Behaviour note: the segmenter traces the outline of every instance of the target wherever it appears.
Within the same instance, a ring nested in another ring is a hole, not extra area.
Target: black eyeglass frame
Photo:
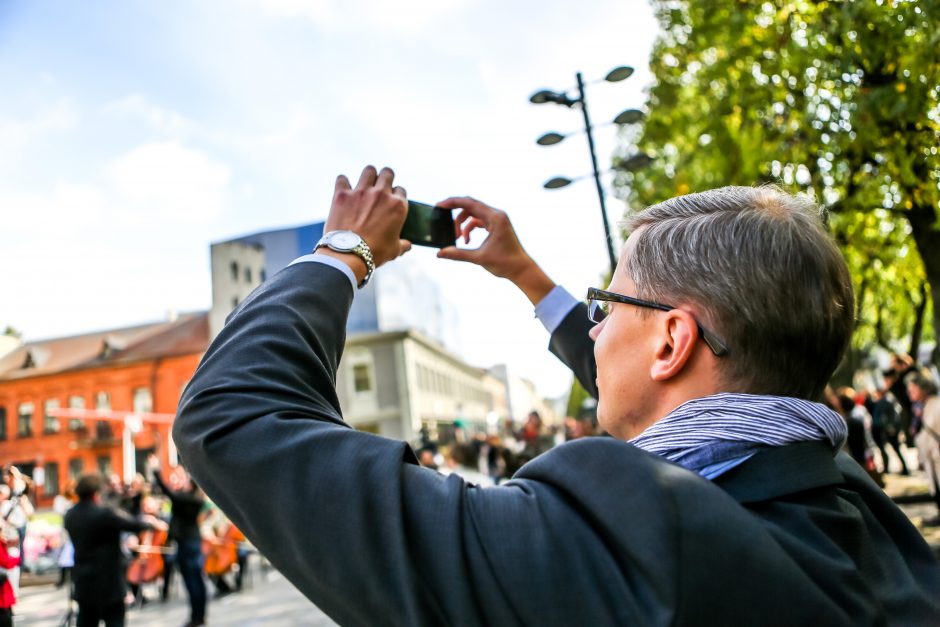
[[[668,312],[677,309],[677,307],[645,300],[621,294],[596,288],[589,288],[587,293],[588,307],[588,318],[595,323],[601,322],[607,315],[599,305],[598,301],[621,303]],[[700,335],[713,354],[718,357],[726,356],[729,352],[727,345],[715,335],[706,329],[696,320],[696,324]]]

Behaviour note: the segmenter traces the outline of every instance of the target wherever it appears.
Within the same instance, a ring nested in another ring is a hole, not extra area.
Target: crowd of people
[[[64,529],[58,541],[49,545],[55,551],[59,568],[57,587],[68,589],[70,615],[75,601],[78,625],[124,625],[126,608],[158,601],[165,602],[173,592],[175,572],[181,577],[190,607],[188,626],[205,625],[207,604],[211,590],[217,598],[242,591],[252,548],[238,529],[205,496],[181,466],[162,473],[155,457],[148,459],[146,474],[137,474],[127,484],[115,473],[107,477],[89,473],[69,482],[53,502],[53,511],[62,516]],[[16,596],[23,541],[29,519],[35,513],[29,497],[32,487],[30,479],[13,467],[7,467],[0,485],[0,598],[0,627],[12,624],[12,609]]]
[[[905,450],[916,449],[916,461],[926,475],[928,486],[938,510],[936,515],[922,521],[929,526],[940,525],[940,405],[937,370],[919,365],[907,354],[893,354],[887,368],[879,372],[860,372],[855,375],[860,384],[853,387],[826,388],[826,398],[830,407],[842,415],[848,426],[847,452],[882,486],[881,473],[911,474]]]
[[[546,425],[538,411],[532,410],[519,428],[512,419],[506,419],[501,429],[481,428],[475,430],[464,423],[455,429],[452,437],[435,440],[431,438],[427,429],[421,430],[421,439],[416,448],[420,464],[446,474],[455,473],[474,484],[484,486],[498,485],[512,477],[518,469],[539,455],[562,443],[599,434],[595,417],[589,414],[578,418],[566,417],[562,424]]]
[[[28,522],[34,511],[30,496],[34,488],[33,484],[29,476],[22,473],[14,466],[6,465],[0,473],[0,627],[11,627],[13,623],[13,610],[19,586],[20,565],[22,561],[21,551],[26,535]]]

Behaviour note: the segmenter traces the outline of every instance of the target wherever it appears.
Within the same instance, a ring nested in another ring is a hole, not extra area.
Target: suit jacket
[[[74,584],[74,598],[81,604],[94,604],[102,607],[123,601],[127,589],[126,584],[127,561],[121,549],[120,537],[122,532],[138,532],[152,528],[149,524],[133,519],[125,512],[83,500],[65,514],[64,524],[74,547],[74,566],[72,572]]]
[[[205,499],[196,491],[174,491],[164,481],[159,470],[155,470],[152,474],[154,482],[171,501],[171,517],[168,532],[168,537],[178,542],[184,541],[201,540],[199,524],[199,517],[205,505]]]
[[[404,443],[353,430],[344,423],[334,387],[353,290],[343,273],[321,264],[305,263],[287,267],[245,300],[210,347],[182,399],[173,434],[185,463],[208,494],[246,535],[308,598],[343,625],[914,625],[940,624],[940,571],[923,540],[893,504],[856,467],[816,445],[788,447],[756,456],[727,476],[720,485],[626,443],[609,438],[590,438],[559,446],[530,462],[503,486],[482,489],[418,466],[410,448]]]

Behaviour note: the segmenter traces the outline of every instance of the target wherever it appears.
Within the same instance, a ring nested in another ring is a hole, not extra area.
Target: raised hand
[[[462,237],[468,243],[472,230],[479,229],[487,230],[488,236],[478,249],[460,249],[456,247],[448,247],[437,252],[440,258],[469,262],[480,266],[496,276],[508,279],[518,286],[534,305],[538,303],[555,285],[523,248],[506,213],[470,197],[453,197],[436,204],[443,208],[461,210],[455,219],[455,234],[458,239]]]
[[[399,256],[411,248],[411,243],[398,237],[407,213],[407,198],[405,188],[393,186],[395,173],[389,168],[384,168],[379,172],[372,166],[367,166],[363,170],[355,188],[351,187],[349,180],[344,174],[337,178],[330,213],[325,225],[325,232],[336,230],[351,230],[364,239],[371,249],[374,262],[377,267]]]

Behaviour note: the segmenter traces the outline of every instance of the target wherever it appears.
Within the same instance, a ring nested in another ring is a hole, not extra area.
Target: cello
[[[244,541],[245,537],[234,524],[228,521],[226,530],[220,538],[203,540],[203,549],[205,556],[205,573],[211,577],[220,577],[228,573],[237,562],[237,549],[238,543]]]
[[[127,583],[138,586],[144,583],[151,583],[164,574],[164,565],[163,554],[172,551],[165,546],[168,538],[168,529],[166,524],[153,516],[148,511],[147,519],[154,525],[154,529],[142,531],[138,535],[138,545],[133,549],[135,556],[128,565],[127,572]],[[145,503],[152,497],[145,497],[144,511],[154,509],[152,503]]]

